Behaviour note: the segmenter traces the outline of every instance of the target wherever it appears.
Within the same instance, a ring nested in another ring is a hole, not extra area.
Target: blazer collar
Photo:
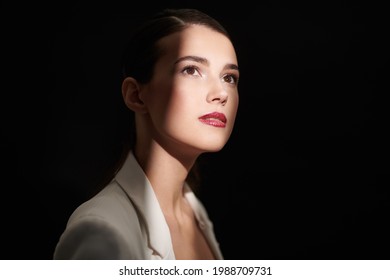
[[[119,183],[135,205],[142,216],[148,232],[149,244],[152,249],[164,259],[175,259],[169,228],[166,222],[158,201],[153,189],[148,179],[135,158],[132,151],[130,151],[122,167],[116,175],[115,180]]]

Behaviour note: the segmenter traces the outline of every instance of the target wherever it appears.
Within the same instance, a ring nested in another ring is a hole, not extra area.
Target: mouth
[[[199,119],[202,123],[216,127],[225,127],[226,125],[227,120],[225,115],[222,113],[217,112],[213,112],[199,117]]]

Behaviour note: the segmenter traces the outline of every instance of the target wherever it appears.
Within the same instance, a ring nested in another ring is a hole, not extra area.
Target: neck
[[[178,216],[182,212],[184,200],[184,185],[189,171],[192,167],[196,159],[197,158],[191,157],[186,159],[174,157],[160,146],[157,144],[151,144],[148,148],[136,146],[135,149],[134,154],[147,177],[150,182],[162,209],[165,215],[174,216]]]

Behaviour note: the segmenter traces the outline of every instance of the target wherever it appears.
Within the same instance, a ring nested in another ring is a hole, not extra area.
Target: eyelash
[[[233,74],[225,74],[227,75],[223,76],[223,79],[226,81],[225,79],[226,77],[231,78],[233,79],[233,83],[229,82],[227,83],[232,84],[238,84],[238,80],[239,80],[238,76]]]
[[[188,71],[189,70],[195,70],[200,76],[200,72],[199,68],[193,65],[188,65],[190,66],[186,66],[182,71],[182,73],[189,75],[195,75],[193,74],[189,74]]]
[[[230,84],[237,84],[239,79],[237,75],[233,74],[227,74],[222,77],[224,81]],[[187,72],[190,70],[195,70],[201,77],[200,71],[198,67],[193,65],[188,65],[190,66],[186,66],[181,72],[187,75],[194,75],[196,74],[191,74]],[[232,78],[233,80],[233,82],[226,81],[226,78]]]

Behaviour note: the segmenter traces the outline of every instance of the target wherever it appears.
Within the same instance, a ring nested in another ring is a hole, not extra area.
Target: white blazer
[[[143,260],[154,259],[175,259],[174,252],[169,229],[151,184],[136,160],[132,152],[130,152],[123,166],[118,172],[113,180],[101,191],[94,197],[80,205],[71,215],[64,231],[60,237],[54,252],[54,259],[123,259]],[[213,226],[203,205],[186,184],[185,187],[185,196],[192,208],[201,229],[217,259],[224,259],[214,234]]]

